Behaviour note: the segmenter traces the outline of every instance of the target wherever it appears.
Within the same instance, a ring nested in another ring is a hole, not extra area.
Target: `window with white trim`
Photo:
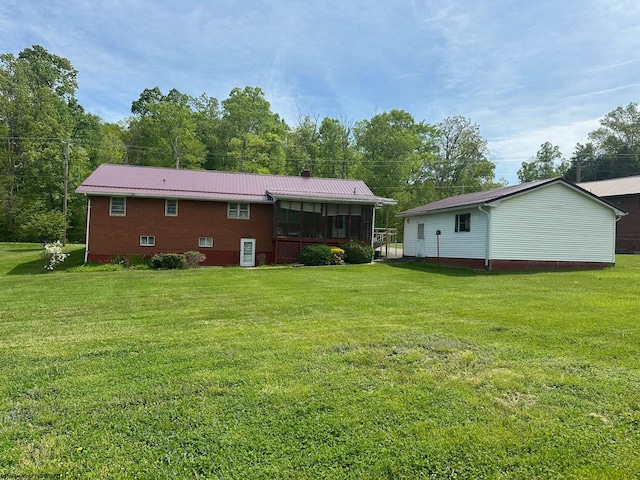
[[[140,236],[140,246],[155,246],[155,236]]]
[[[126,216],[126,197],[110,197],[110,216]]]
[[[417,230],[417,238],[418,240],[422,240],[425,238],[424,235],[424,230],[425,224],[423,223],[418,223]]]
[[[209,248],[213,247],[213,237],[199,237],[198,247],[202,248]]]
[[[178,214],[178,200],[176,199],[166,199],[165,202],[165,216],[177,216]]]
[[[228,218],[241,219],[250,219],[250,205],[247,203],[240,203],[230,202],[228,205]]]
[[[463,214],[456,214],[455,223],[455,232],[470,232],[470,225],[471,213],[465,213]]]

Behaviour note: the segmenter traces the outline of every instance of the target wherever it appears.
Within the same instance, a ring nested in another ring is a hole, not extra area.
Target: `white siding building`
[[[568,181],[557,178],[452,197],[402,212],[397,216],[404,217],[404,256],[424,258],[444,263],[491,269],[558,268],[607,266],[615,264],[615,245],[616,221],[626,213],[613,205]]]

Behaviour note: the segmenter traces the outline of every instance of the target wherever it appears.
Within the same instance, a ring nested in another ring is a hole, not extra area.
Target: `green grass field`
[[[616,267],[600,271],[498,274],[432,267],[418,262],[390,262],[359,266],[317,267],[208,268],[176,271],[80,271],[68,268],[82,262],[82,247],[71,247],[72,255],[59,271],[45,274],[37,245],[0,244],[0,478],[295,478],[480,478],[511,479],[560,478],[640,478],[640,256],[619,256]]]

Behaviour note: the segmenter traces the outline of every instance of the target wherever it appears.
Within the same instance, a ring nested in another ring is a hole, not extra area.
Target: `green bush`
[[[374,250],[371,245],[355,241],[340,245],[343,250],[344,250],[346,258],[345,257],[346,262],[353,264],[358,264],[369,263],[373,260],[374,254]]]
[[[333,258],[331,247],[325,244],[317,244],[315,245],[308,245],[303,248],[301,253],[300,262],[306,265],[312,266],[321,265],[328,265],[332,264]]]
[[[63,239],[65,224],[65,220],[64,216],[61,212],[53,211],[45,211],[43,212],[32,212],[26,215],[22,220],[22,224],[20,228],[20,236],[22,241],[33,242],[48,243]]]
[[[150,258],[150,268],[157,269],[179,269],[186,268],[187,264],[185,258],[185,256],[181,254],[170,253],[168,254],[157,254]]]

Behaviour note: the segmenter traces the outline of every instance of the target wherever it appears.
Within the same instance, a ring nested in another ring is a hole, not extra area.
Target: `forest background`
[[[415,118],[400,108],[378,113],[369,119],[333,118],[308,115],[299,117],[295,125],[288,125],[271,107],[260,87],[233,88],[226,99],[221,101],[205,94],[193,98],[175,88],[163,93],[158,87],[145,88],[132,103],[130,116],[112,124],[85,110],[76,97],[78,73],[69,61],[35,44],[16,55],[0,53],[0,241],[53,241],[66,235],[70,242],[84,242],[87,200],[73,191],[99,164],[108,163],[298,176],[303,169],[318,177],[362,179],[376,195],[397,199],[398,205],[389,213],[393,227],[398,222],[393,213],[453,195],[490,189],[508,184],[504,179],[495,179],[495,166],[478,124],[463,116],[447,117],[435,125]],[[557,147],[547,142],[518,170],[518,180],[525,182],[558,176],[577,182],[640,175],[640,111],[633,101],[604,115],[598,128],[590,133],[583,144],[579,142],[568,160]]]

